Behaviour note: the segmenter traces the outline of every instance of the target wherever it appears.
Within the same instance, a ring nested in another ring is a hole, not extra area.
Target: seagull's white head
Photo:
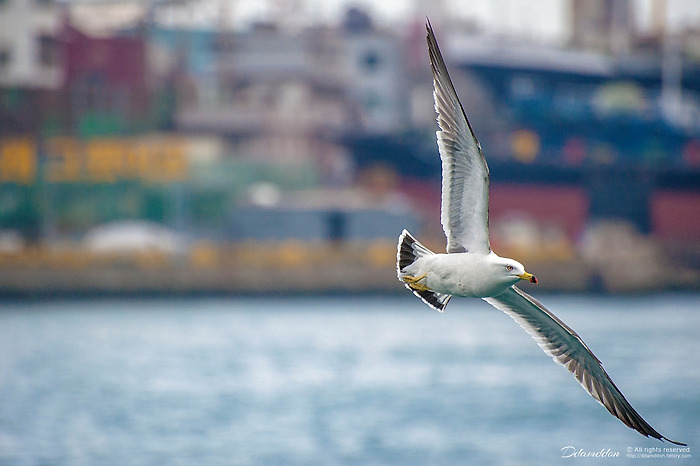
[[[510,285],[514,284],[521,280],[526,280],[537,285],[538,281],[537,278],[533,275],[527,272],[522,264],[512,259],[498,257],[492,264],[492,271],[494,275],[502,279],[502,280]]]

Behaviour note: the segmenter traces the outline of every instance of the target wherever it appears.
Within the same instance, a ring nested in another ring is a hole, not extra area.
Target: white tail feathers
[[[399,238],[397,249],[397,275],[400,281],[419,298],[429,306],[434,309],[443,312],[451,297],[450,295],[434,292],[430,290],[418,290],[413,288],[402,279],[405,275],[404,270],[422,256],[435,254],[419,242],[406,230],[404,229]]]

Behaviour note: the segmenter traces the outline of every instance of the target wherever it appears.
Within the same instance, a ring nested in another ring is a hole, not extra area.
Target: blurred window
[[[537,87],[535,79],[531,76],[523,75],[516,75],[511,79],[510,86],[510,92],[512,97],[518,99],[528,99],[534,97],[537,91]]]
[[[12,139],[0,141],[0,181],[6,182],[15,182],[25,184],[29,184],[33,183],[36,173],[36,148],[32,140],[24,138]]]
[[[59,49],[57,40],[54,37],[43,35],[38,38],[39,44],[39,57],[41,65],[50,66],[57,65],[59,62],[58,58],[59,54]]]
[[[0,47],[0,68],[7,66],[10,62],[11,58],[11,51],[9,47]],[[0,5],[1,5],[3,0],[0,0]]]
[[[368,50],[362,55],[361,62],[363,70],[369,73],[377,72],[380,67],[382,62],[381,58],[377,52],[373,50]]]

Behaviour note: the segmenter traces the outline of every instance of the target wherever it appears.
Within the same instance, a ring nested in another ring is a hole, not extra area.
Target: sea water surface
[[[685,450],[663,450],[674,445],[643,437],[608,414],[510,318],[479,300],[453,299],[444,315],[431,310],[413,297],[318,297],[63,300],[54,302],[2,303],[0,307],[0,465],[303,465],[700,464],[700,294],[665,294],[637,297],[543,295],[542,301],[580,334],[639,413],[664,436],[690,444]]]

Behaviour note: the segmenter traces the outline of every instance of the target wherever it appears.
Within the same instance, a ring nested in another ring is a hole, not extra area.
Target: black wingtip
[[[660,440],[669,442],[670,443],[681,446],[687,447],[687,444],[685,443],[675,441],[662,436],[661,436]]]
[[[430,38],[435,36],[431,23],[428,17],[426,15],[426,37],[430,42]]]

